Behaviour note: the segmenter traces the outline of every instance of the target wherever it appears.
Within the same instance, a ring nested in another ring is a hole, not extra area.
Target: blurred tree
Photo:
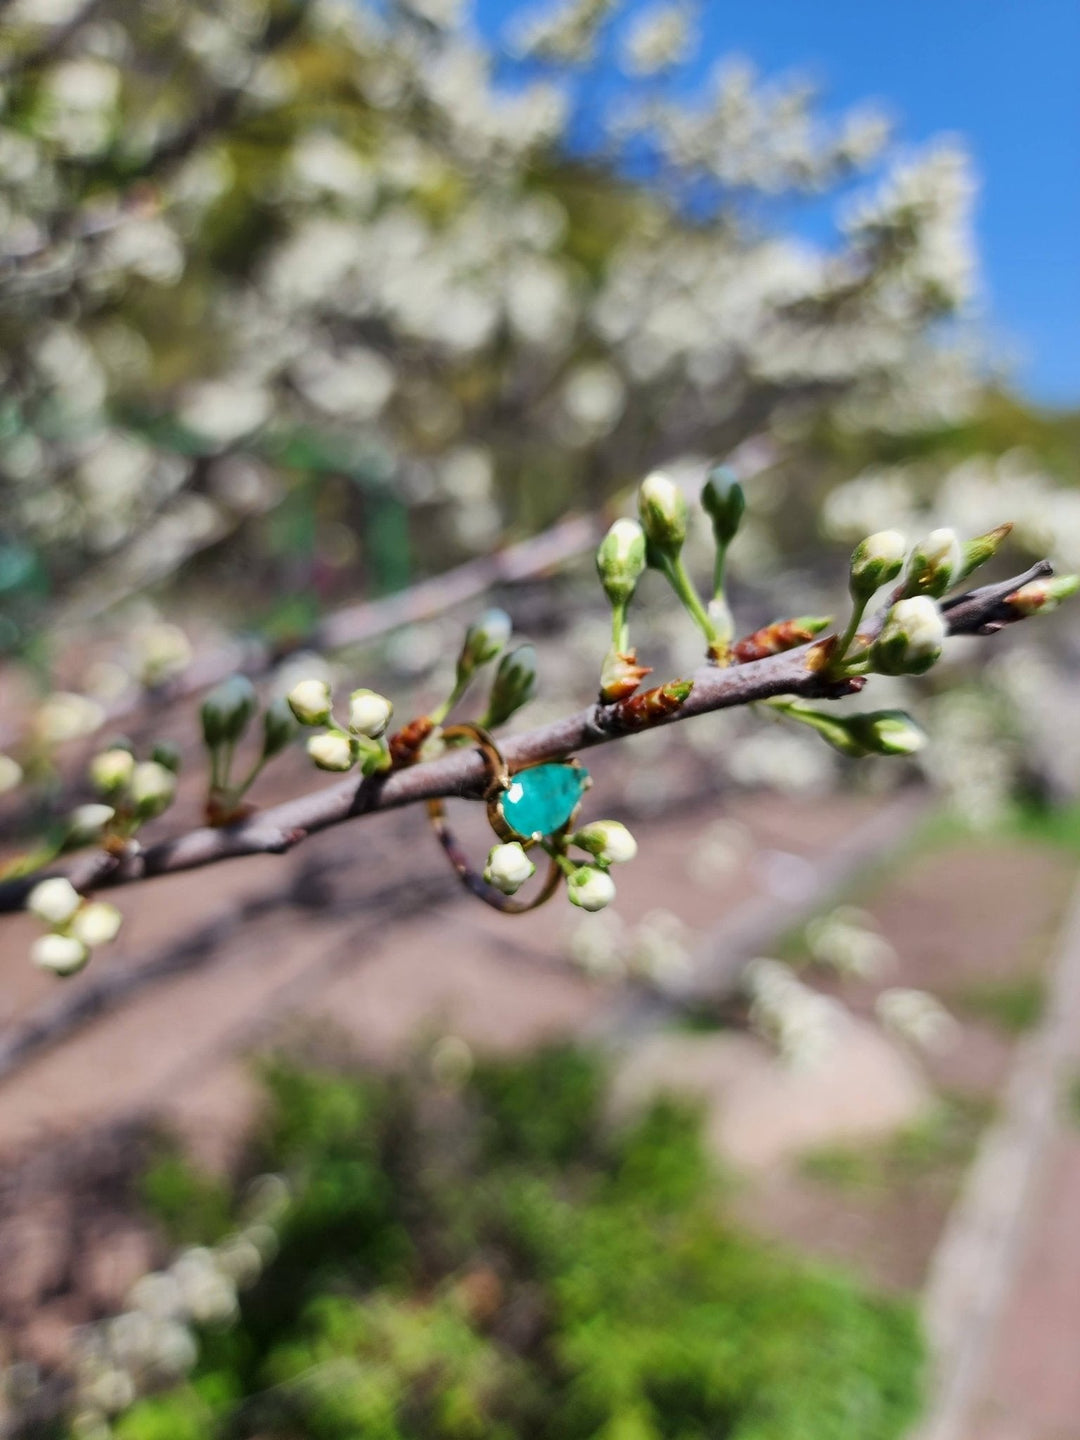
[[[315,591],[401,584],[413,549],[433,564],[491,546],[511,527],[534,527],[679,453],[722,451],[764,427],[801,428],[824,414],[894,425],[957,412],[970,386],[964,357],[940,344],[939,321],[963,305],[972,282],[964,155],[946,146],[891,161],[842,222],[838,247],[828,252],[776,230],[786,203],[834,189],[878,162],[887,138],[882,120],[866,111],[826,125],[803,83],[760,83],[745,66],[720,65],[702,96],[672,82],[693,41],[685,6],[621,17],[618,6],[579,1],[515,19],[502,52],[486,49],[457,0],[397,0],[385,5],[314,0],[147,0],[13,0],[2,16],[0,315],[0,482],[5,574],[21,567],[31,597],[44,576],[83,614],[168,575],[233,531],[227,578]],[[597,81],[616,62],[625,73],[609,106]]]

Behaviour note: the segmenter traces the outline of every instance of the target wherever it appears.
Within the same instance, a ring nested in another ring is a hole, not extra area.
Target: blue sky
[[[917,144],[942,131],[963,135],[974,157],[981,182],[976,222],[983,269],[983,322],[996,346],[1012,357],[1017,381],[1032,398],[1045,403],[1080,404],[1080,0],[703,0],[703,69],[729,51],[747,55],[764,72],[799,69],[822,83],[827,110],[878,99],[896,119],[901,139]],[[509,0],[478,0],[478,18],[487,29],[518,8]]]

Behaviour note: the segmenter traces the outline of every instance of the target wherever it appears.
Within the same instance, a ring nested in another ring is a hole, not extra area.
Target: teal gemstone
[[[588,773],[582,768],[565,764],[544,764],[520,772],[513,776],[510,785],[501,798],[500,806],[504,819],[522,837],[529,838],[535,835],[550,835],[564,826],[575,811],[588,784]]]

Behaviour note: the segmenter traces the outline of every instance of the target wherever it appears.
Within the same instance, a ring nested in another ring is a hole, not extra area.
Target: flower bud
[[[289,691],[287,698],[288,705],[296,719],[303,726],[323,725],[329,722],[332,708],[332,697],[330,685],[326,681],[318,679],[307,679],[299,682]]]
[[[11,757],[0,753],[0,795],[7,794],[14,790],[23,782],[23,768]]]
[[[202,704],[201,716],[204,741],[208,748],[213,749],[223,744],[232,744],[242,736],[257,708],[257,696],[253,685],[247,677],[237,674],[223,681],[211,691]]]
[[[927,737],[924,731],[904,711],[892,710],[847,716],[850,732],[867,753],[895,756],[913,755],[925,746]]]
[[[611,605],[626,605],[632,597],[639,579],[646,566],[646,547],[645,532],[636,520],[622,518],[614,522],[597,549],[596,558],[597,572],[606,595]]]
[[[925,673],[939,658],[947,630],[945,621],[936,603],[926,595],[899,600],[892,608],[872,650],[872,664],[881,673],[893,675]]]
[[[54,877],[39,882],[30,892],[26,901],[26,909],[48,925],[63,925],[69,921],[82,903],[82,897],[65,877]]]
[[[627,827],[619,822],[610,820],[600,820],[589,823],[570,837],[571,843],[589,852],[602,864],[606,865],[629,862],[637,855],[637,842]]]
[[[518,841],[494,846],[490,851],[483,875],[484,880],[505,895],[513,895],[535,872],[535,866]]]
[[[457,668],[457,677],[459,684],[470,678],[477,668],[494,658],[505,646],[511,635],[512,623],[509,616],[500,608],[491,608],[467,628],[459,656]]]
[[[291,743],[298,733],[298,724],[287,700],[279,697],[268,705],[262,716],[263,732],[262,759],[268,760],[281,752]]]
[[[900,573],[906,551],[906,541],[903,535],[895,530],[886,530],[867,537],[856,548],[851,557],[849,586],[852,596],[857,600],[867,600],[883,585],[895,578]]]
[[[182,763],[182,757],[180,749],[175,743],[167,741],[160,741],[155,744],[151,753],[151,758],[158,763],[175,774],[179,773]]]
[[[64,849],[73,849],[81,846],[95,843],[100,840],[106,827],[116,814],[114,807],[105,804],[89,803],[78,807],[67,817],[67,827],[64,839]]]
[[[1005,603],[1018,614],[1025,617],[1054,610],[1062,601],[1077,592],[1080,587],[1080,575],[1070,575],[1032,581],[1007,596]]]
[[[523,644],[504,654],[499,662],[491,689],[485,723],[488,728],[494,728],[504,723],[533,698],[537,683],[536,651],[532,644]]]
[[[114,905],[101,901],[91,901],[82,906],[75,915],[70,926],[71,935],[89,949],[108,943],[116,938],[122,923],[122,914]]]
[[[139,819],[144,820],[153,818],[167,809],[175,797],[177,782],[175,773],[155,761],[146,761],[135,765],[130,786],[130,794]]]
[[[851,758],[862,758],[867,754],[867,750],[854,733],[850,719],[829,712],[817,710],[801,701],[792,701],[784,705],[782,713],[814,730],[834,749],[840,753]]]
[[[393,712],[392,703],[385,697],[369,689],[362,688],[353,691],[350,697],[348,722],[349,728],[353,733],[375,739],[385,733]]]
[[[135,759],[127,749],[114,748],[95,755],[91,760],[89,766],[89,777],[96,790],[103,795],[112,796],[117,794],[129,785],[135,766]]]
[[[74,975],[83,968],[89,959],[89,952],[85,944],[73,936],[57,934],[49,934],[38,937],[31,949],[31,960],[36,966],[62,976]]]
[[[965,579],[975,570],[995,556],[1014,528],[1013,522],[1006,522],[996,528],[963,543],[961,564],[955,579],[960,582]]]
[[[681,550],[687,536],[688,507],[685,497],[677,484],[662,471],[653,471],[640,485],[638,495],[639,516],[650,550],[663,559],[675,559]],[[649,563],[653,563],[653,555],[649,554]]]
[[[568,877],[567,884],[568,897],[572,904],[587,911],[594,912],[603,909],[614,900],[616,892],[614,883],[606,871],[593,866],[584,865],[579,867]]]
[[[733,471],[725,466],[716,466],[710,472],[701,494],[701,504],[712,520],[713,532],[719,547],[725,548],[730,544],[738,530],[746,505],[745,494]]]
[[[349,736],[340,731],[333,730],[309,738],[306,745],[307,753],[317,767],[323,770],[335,772],[345,772],[351,769],[355,763],[356,755]]]
[[[914,548],[908,562],[904,582],[904,596],[928,595],[940,599],[960,571],[962,563],[961,543],[953,529],[941,528],[933,531]]]

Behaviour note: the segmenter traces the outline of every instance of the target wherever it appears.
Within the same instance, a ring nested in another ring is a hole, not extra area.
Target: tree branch
[[[66,873],[80,892],[113,887],[249,855],[285,853],[310,834],[368,815],[437,798],[480,798],[488,779],[484,760],[476,749],[454,751],[436,760],[357,781],[354,777],[267,810],[236,826],[223,828],[202,827],[142,849],[135,845],[119,856],[99,851],[77,860]],[[611,705],[595,704],[553,723],[504,740],[501,749],[511,771],[539,762],[557,760],[640,731],[782,695],[831,700],[862,689],[864,679],[837,679],[813,663],[824,642],[818,642],[728,669],[708,666],[696,672],[690,696],[667,713],[653,713],[642,723],[628,702]],[[1048,561],[1042,561],[1018,577],[957,596],[942,606],[952,635],[990,633],[1020,617],[1004,604],[1006,597],[1031,580],[1054,573]],[[41,877],[41,873],[0,883],[0,913],[20,909],[28,892]]]

